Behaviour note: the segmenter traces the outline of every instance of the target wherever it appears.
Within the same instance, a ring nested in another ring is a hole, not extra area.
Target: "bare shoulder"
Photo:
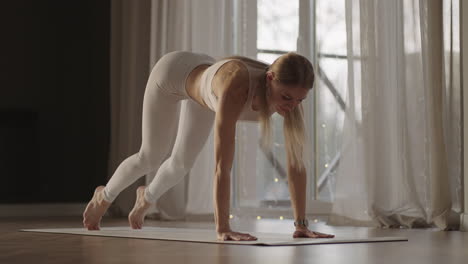
[[[231,60],[223,65],[216,74],[213,79],[213,91],[218,98],[224,97],[222,96],[229,94],[229,97],[236,97],[234,99],[247,99],[249,87],[249,73],[247,68],[244,63],[238,60]]]

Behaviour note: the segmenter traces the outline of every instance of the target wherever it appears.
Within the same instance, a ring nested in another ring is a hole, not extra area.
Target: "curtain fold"
[[[453,204],[458,204],[460,198],[456,194],[456,184],[461,177],[460,162],[449,161],[449,157],[460,160],[460,141],[450,141],[449,135],[460,138],[461,132],[456,126],[446,127],[446,123],[461,122],[459,118],[460,103],[452,101],[447,104],[443,99],[460,88],[445,82],[446,72],[452,72],[454,64],[448,65],[448,71],[444,67],[445,55],[443,23],[443,1],[385,1],[364,0],[356,1],[346,0],[346,22],[348,53],[348,74],[347,107],[345,117],[342,152],[335,190],[335,199],[328,224],[365,226],[406,227],[435,226],[444,229],[448,228]],[[448,49],[447,54],[453,54],[454,50]]]

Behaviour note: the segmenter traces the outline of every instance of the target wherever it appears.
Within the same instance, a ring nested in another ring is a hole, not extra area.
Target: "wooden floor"
[[[389,236],[406,236],[409,242],[389,242],[354,244],[338,244],[272,247],[197,243],[134,239],[38,233],[18,232],[18,229],[31,228],[50,228],[81,227],[81,218],[6,218],[0,219],[0,264],[16,263],[50,264],[59,263],[100,263],[168,263],[172,264],[189,263],[322,263],[330,264],[341,263],[357,263],[362,264],[373,263],[450,264],[468,264],[468,232],[451,231],[447,232],[432,230],[376,229],[341,227],[331,227],[319,222],[310,228],[317,231],[339,234],[350,233]],[[232,226],[247,231],[292,233],[292,222],[276,220],[246,221],[233,221]],[[213,224],[205,222],[163,222],[147,219],[146,226],[205,228],[213,228]],[[127,225],[125,219],[114,219],[106,218],[103,223],[104,227]]]

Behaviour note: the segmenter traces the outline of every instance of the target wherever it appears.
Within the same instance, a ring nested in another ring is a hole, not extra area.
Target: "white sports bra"
[[[227,59],[219,61],[207,68],[201,77],[200,90],[201,96],[205,103],[212,111],[217,112],[218,103],[218,99],[213,91],[212,85],[212,81],[215,75],[220,68],[226,63],[236,59]],[[237,59],[247,67],[249,74],[249,87],[248,98],[240,115],[239,120],[248,121],[258,121],[259,112],[252,110],[252,103],[255,92],[256,86],[253,79],[252,71],[257,71],[257,69],[253,69],[243,62]]]

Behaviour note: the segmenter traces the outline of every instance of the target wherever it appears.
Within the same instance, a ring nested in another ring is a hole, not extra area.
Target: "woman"
[[[305,215],[306,174],[302,160],[302,145],[304,141],[304,125],[302,109],[299,105],[306,97],[314,82],[314,75],[311,63],[304,57],[294,53],[289,53],[280,57],[270,66],[261,62],[243,57],[231,57],[217,62],[208,55],[179,51],[167,54],[160,59],[151,72],[144,95],[143,112],[142,144],[140,151],[122,162],[106,186],[98,186],[83,215],[83,225],[90,230],[98,230],[101,218],[112,202],[120,192],[140,177],[152,171],[158,170],[154,180],[147,186],[142,186],[137,189],[137,197],[135,205],[128,217],[132,229],[141,229],[146,212],[158,199],[161,195],[175,185],[187,174],[205,143],[214,124],[215,162],[214,194],[216,231],[220,240],[257,240],[253,235],[231,231],[229,223],[230,189],[230,174],[234,155],[236,121],[241,120],[261,121],[263,145],[269,143],[270,126],[269,119],[272,114],[277,112],[284,117],[284,125],[288,164],[289,185],[294,211],[296,230],[293,237],[315,237],[326,238],[334,236],[309,231]],[[166,160],[157,168],[171,147],[171,140],[177,133],[177,123],[179,119],[179,101],[189,99],[184,113],[186,129],[177,135],[170,158]]]

